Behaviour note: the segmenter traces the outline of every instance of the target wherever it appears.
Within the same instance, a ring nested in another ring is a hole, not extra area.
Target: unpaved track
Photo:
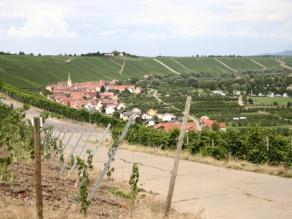
[[[123,63],[120,70],[119,69],[119,74],[122,74],[123,70],[124,72],[124,67],[126,63],[126,60],[124,59]]]
[[[282,67],[287,69],[292,70],[292,67],[287,65],[286,64],[285,62],[279,59],[276,59],[276,60],[280,65]]]
[[[292,179],[284,178],[262,174],[228,169],[182,160],[180,163],[173,200],[173,207],[180,211],[188,212],[192,212],[196,209],[204,208],[208,218],[223,219],[292,219]],[[140,186],[148,191],[159,193],[161,199],[166,199],[167,190],[170,177],[170,171],[173,165],[173,159],[154,155],[120,149],[118,152],[113,165],[115,169],[113,176],[116,179],[128,182],[132,167],[132,162],[138,162],[140,171]],[[66,121],[54,119],[48,119],[47,123],[59,128],[64,126],[75,129],[75,135],[67,149],[67,153],[74,144],[83,128],[77,123],[73,123],[69,120]],[[104,163],[108,156],[107,153],[108,148],[102,147],[98,152],[94,160],[94,165],[99,168],[103,168]],[[96,135],[91,138],[92,142],[102,131],[101,129]],[[39,112],[30,112],[30,116],[37,114]],[[91,143],[91,148],[96,144]],[[87,126],[89,130],[92,126]],[[33,107],[30,111],[34,111]]]
[[[251,58],[250,57],[250,61],[251,61],[261,67],[263,71],[267,70],[268,69],[267,66],[266,66],[259,62]]]
[[[189,72],[192,72],[192,70],[191,70],[187,67],[178,61],[173,58],[168,58],[171,60],[185,69]]]
[[[153,58],[155,59],[152,59],[158,63],[172,72],[179,75],[182,74],[178,72],[173,69],[172,68],[161,61],[157,59]]]
[[[238,71],[232,68],[226,64],[222,61],[216,58],[213,59],[225,67],[234,72],[238,72]]]

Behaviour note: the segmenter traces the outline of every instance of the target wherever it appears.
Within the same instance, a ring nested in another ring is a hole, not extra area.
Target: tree
[[[105,92],[105,88],[106,87],[102,86],[101,85],[100,92]]]
[[[264,140],[264,132],[263,128],[258,125],[256,125],[254,126],[249,128],[246,133],[245,136],[244,143],[247,149],[247,160],[254,163],[262,163],[266,162],[268,157],[267,156],[266,144]]]
[[[247,100],[248,104],[254,104],[254,100],[252,98],[248,98]]]
[[[219,131],[219,125],[217,121],[215,121],[212,125],[212,130],[215,131]]]

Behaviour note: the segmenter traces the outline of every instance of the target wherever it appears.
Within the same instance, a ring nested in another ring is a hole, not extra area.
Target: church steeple
[[[71,82],[70,71],[68,74],[68,79],[67,84],[70,88],[72,85],[72,80]]]

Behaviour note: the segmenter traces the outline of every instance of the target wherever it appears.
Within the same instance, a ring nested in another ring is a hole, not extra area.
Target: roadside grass
[[[292,178],[292,168],[287,168],[283,166],[273,166],[266,164],[255,164],[245,161],[235,159],[231,157],[227,160],[217,160],[211,157],[198,154],[193,155],[187,151],[182,151],[181,156],[181,160],[187,160],[200,163],[213,165],[215,166],[233,169],[266,174],[284,177],[288,178]],[[132,151],[145,153],[174,158],[176,155],[176,150],[164,150],[157,148],[147,147],[140,145],[131,145],[125,142],[121,147],[121,148]]]

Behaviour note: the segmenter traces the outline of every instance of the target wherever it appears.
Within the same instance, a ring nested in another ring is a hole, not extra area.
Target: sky
[[[233,54],[242,55],[249,55],[273,52],[278,52],[292,49],[292,0],[0,0],[0,51],[16,52],[20,51],[46,54],[83,53],[100,51],[105,52],[116,50],[144,56],[171,55],[175,56],[208,55],[212,54],[219,55]]]

